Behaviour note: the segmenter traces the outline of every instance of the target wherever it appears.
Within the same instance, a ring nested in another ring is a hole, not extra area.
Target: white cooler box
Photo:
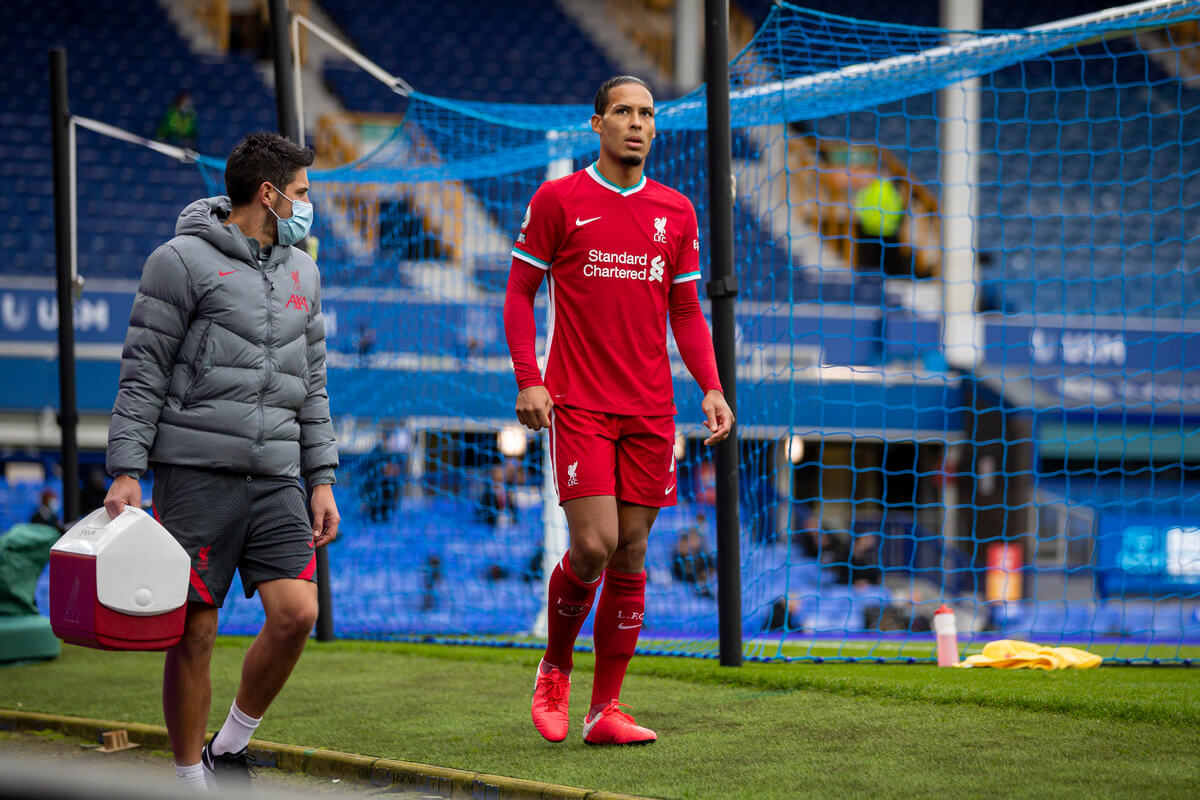
[[[172,536],[154,519],[139,508],[128,507],[116,518],[111,520],[103,507],[80,519],[50,550],[50,616],[53,632],[64,641],[94,648],[116,650],[164,650],[179,642],[184,628],[191,558]]]

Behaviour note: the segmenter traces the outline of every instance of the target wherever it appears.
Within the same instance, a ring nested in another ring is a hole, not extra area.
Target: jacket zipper
[[[258,401],[260,422],[257,440],[258,452],[261,453],[265,435],[265,394],[269,387],[271,375],[271,360],[274,322],[273,317],[274,285],[266,273],[266,265],[262,265],[262,274],[266,293],[267,325],[267,333],[264,343],[265,356],[263,385],[260,391]]]

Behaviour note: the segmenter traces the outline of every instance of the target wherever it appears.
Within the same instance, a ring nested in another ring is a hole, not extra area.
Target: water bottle
[[[934,614],[933,626],[936,634],[936,640],[937,666],[942,667],[953,667],[958,660],[958,651],[955,615],[951,608],[943,604]]]

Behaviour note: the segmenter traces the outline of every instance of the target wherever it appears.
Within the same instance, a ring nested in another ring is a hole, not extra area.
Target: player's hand
[[[313,488],[311,502],[311,508],[313,516],[313,525],[314,547],[320,547],[334,540],[337,535],[340,520],[331,484],[322,484]]]
[[[520,391],[517,398],[515,408],[518,419],[522,425],[534,431],[550,427],[550,414],[554,404],[547,389],[543,386],[538,385],[528,387]]]
[[[104,507],[109,517],[113,520],[122,513],[127,505],[141,509],[142,496],[141,487],[139,481],[128,475],[121,475],[115,478],[108,491],[104,501]],[[91,509],[86,512],[90,513]]]
[[[707,392],[702,402],[701,407],[706,417],[703,425],[713,434],[703,441],[705,445],[712,445],[728,438],[734,422],[734,416],[722,392],[714,389]]]

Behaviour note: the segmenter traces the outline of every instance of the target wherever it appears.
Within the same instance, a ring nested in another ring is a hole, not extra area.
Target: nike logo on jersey
[[[596,217],[591,218],[584,220],[582,220],[577,217],[575,221],[576,226],[583,226],[595,221],[601,219],[601,215]]]
[[[673,484],[665,490],[664,495],[668,495],[674,490],[675,486],[675,484]]]
[[[231,270],[226,272],[218,271],[218,275],[222,277],[224,277],[232,274],[237,270]]]

